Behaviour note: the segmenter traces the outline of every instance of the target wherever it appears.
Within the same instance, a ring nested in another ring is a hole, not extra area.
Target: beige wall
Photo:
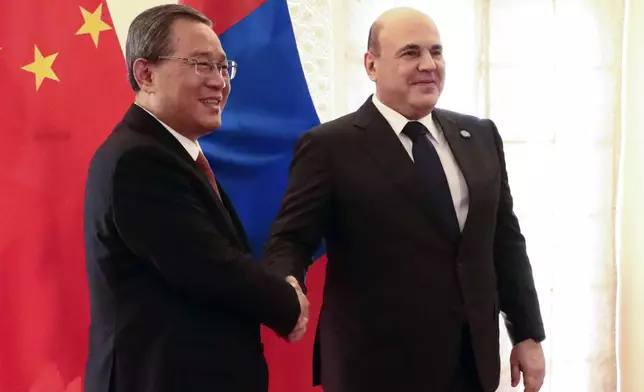
[[[177,3],[177,1],[151,0],[107,0],[108,5],[120,43],[123,49],[126,39],[128,27],[135,16],[146,9],[150,8],[157,5],[171,3]]]
[[[628,43],[626,48],[627,58],[625,72],[625,104],[623,129],[625,137],[625,142],[623,147],[624,157],[622,175],[623,183],[622,187],[623,203],[621,207],[621,235],[618,239],[618,244],[621,248],[619,322],[619,358],[621,377],[621,392],[644,392],[644,386],[644,0],[631,0],[629,14],[630,22],[626,31]]]

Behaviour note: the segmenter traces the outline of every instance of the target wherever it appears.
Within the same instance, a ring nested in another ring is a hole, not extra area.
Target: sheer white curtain
[[[525,231],[538,285],[548,336],[545,346],[549,366],[545,391],[616,391],[615,324],[616,268],[614,253],[614,218],[620,123],[621,47],[623,4],[618,1],[580,1],[494,0],[489,3],[489,40],[486,44],[482,76],[488,83],[486,98],[489,111],[483,114],[496,120],[505,142],[511,181],[517,210]]]
[[[644,25],[644,0],[628,0],[627,4],[624,40],[624,58],[622,124],[622,155],[620,170],[618,233],[617,237],[619,268],[619,299],[618,326],[620,390],[624,392],[633,392],[644,391],[644,373],[642,369],[642,355],[644,351],[644,258],[644,204],[644,184],[642,170],[644,166],[644,112],[641,107],[644,100]]]
[[[436,20],[442,35],[447,63],[447,82],[439,106],[494,119],[504,140],[511,186],[533,266],[548,337],[544,344],[548,365],[548,374],[543,390],[549,392],[617,391],[615,347],[616,266],[614,248],[616,176],[619,152],[623,0],[406,0],[291,0],[289,4],[307,79],[322,122],[356,109],[374,89],[361,66],[369,25],[384,10],[397,6],[411,6],[426,12]],[[510,344],[506,334],[502,337],[503,371],[499,391],[511,391],[508,363]]]

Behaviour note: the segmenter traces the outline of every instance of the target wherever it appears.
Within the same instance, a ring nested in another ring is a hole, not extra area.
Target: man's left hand
[[[531,339],[526,339],[513,347],[510,358],[511,372],[511,381],[512,387],[516,387],[519,383],[521,376],[523,372],[524,392],[538,392],[541,388],[543,384],[545,375],[545,358],[541,344]]]

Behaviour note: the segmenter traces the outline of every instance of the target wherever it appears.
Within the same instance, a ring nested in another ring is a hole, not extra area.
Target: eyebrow
[[[216,60],[219,59],[224,62],[227,58],[225,54],[217,55],[213,54],[212,52],[204,51],[194,51],[190,53],[188,57],[207,57],[208,59],[212,59]]]
[[[397,55],[409,50],[420,50],[421,46],[417,44],[407,44],[396,52]],[[435,44],[430,47],[430,51],[435,51],[437,50],[442,51],[444,47],[440,44]]]

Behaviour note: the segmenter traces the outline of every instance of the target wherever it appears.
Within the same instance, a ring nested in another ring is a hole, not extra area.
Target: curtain
[[[584,391],[617,391],[618,379],[616,348],[617,260],[616,214],[622,131],[623,34],[625,5],[621,0],[407,0],[290,0],[289,6],[308,83],[322,121],[330,120],[358,108],[374,90],[362,66],[369,26],[381,12],[396,6],[412,6],[433,16],[441,32],[447,64],[446,88],[439,103],[440,107],[489,118],[495,121],[504,140],[510,183],[533,267],[547,333],[544,347],[547,363],[547,375],[543,391],[553,392]],[[510,387],[509,356],[511,347],[507,334],[503,333],[501,343],[502,374],[499,391],[524,390]]]
[[[644,373],[642,369],[642,356],[644,352],[644,259],[644,232],[642,224],[644,220],[644,173],[644,112],[641,107],[644,100],[644,39],[644,0],[629,0],[627,4],[624,34],[625,41],[624,68],[622,83],[623,88],[622,125],[622,154],[618,192],[618,230],[616,236],[618,248],[619,272],[619,306],[618,329],[620,386],[622,392],[635,392],[644,391]]]

